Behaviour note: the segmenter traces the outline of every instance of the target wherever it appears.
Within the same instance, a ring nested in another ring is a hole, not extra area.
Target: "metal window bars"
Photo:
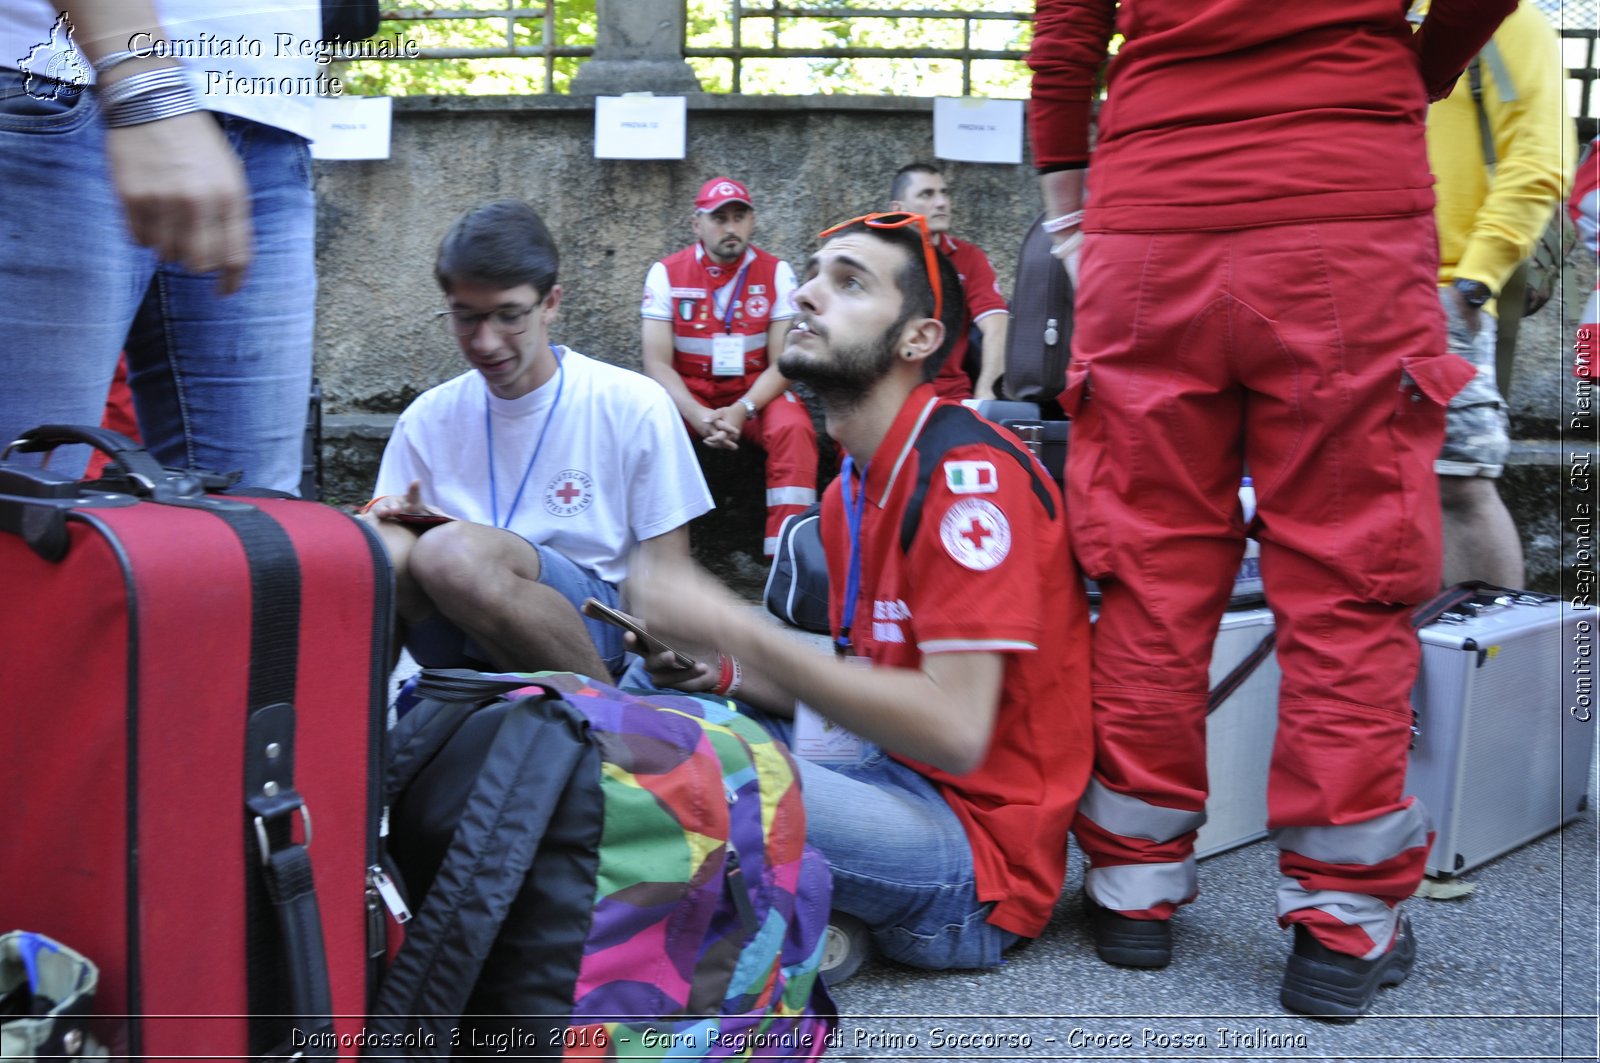
[[[973,48],[974,22],[1032,23],[1033,11],[998,11],[974,10],[970,7],[936,8],[857,7],[837,0],[829,6],[793,6],[779,3],[747,4],[739,0],[729,0],[732,47],[699,47],[689,44],[687,18],[683,51],[686,57],[727,59],[732,61],[732,93],[742,92],[742,66],[746,59],[901,59],[916,60],[955,59],[961,63],[963,96],[972,94],[972,62],[982,60],[1020,61],[1026,57],[1026,50]],[[792,32],[797,21],[808,20],[850,21],[869,19],[960,21],[962,42],[959,48],[901,47],[784,47],[781,42],[786,19]],[[745,20],[770,20],[770,45],[750,45],[745,42],[744,27]]]

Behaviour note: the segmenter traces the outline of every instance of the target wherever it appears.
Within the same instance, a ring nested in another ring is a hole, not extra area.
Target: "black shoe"
[[[1083,899],[1090,932],[1098,955],[1105,962],[1119,966],[1139,968],[1162,968],[1170,964],[1172,952],[1171,926],[1168,920],[1135,919],[1102,907],[1085,892]]]
[[[1288,960],[1281,992],[1281,1002],[1288,1010],[1333,1022],[1352,1022],[1367,1012],[1379,988],[1398,985],[1409,975],[1416,959],[1416,943],[1407,918],[1402,915],[1394,945],[1382,956],[1369,960],[1333,951],[1316,940],[1305,926],[1296,924],[1293,950]]]

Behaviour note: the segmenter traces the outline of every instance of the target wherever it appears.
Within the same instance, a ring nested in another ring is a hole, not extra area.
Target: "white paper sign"
[[[962,98],[940,97],[934,100],[934,154],[941,159],[986,163],[1017,164],[1022,161],[1023,101],[1014,99]]]
[[[384,159],[390,158],[392,97],[326,96],[317,98],[315,108],[317,127],[311,151],[313,158],[336,160]]]
[[[684,159],[686,151],[686,101],[684,97],[658,97],[646,94],[628,95],[617,97],[596,97],[594,157],[617,159]]]

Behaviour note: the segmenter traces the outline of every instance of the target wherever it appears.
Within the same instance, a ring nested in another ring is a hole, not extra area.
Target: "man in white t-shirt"
[[[380,532],[397,572],[397,606],[413,656],[425,666],[488,665],[498,669],[571,671],[601,677],[622,673],[622,632],[579,615],[582,600],[591,596],[616,607],[631,553],[688,558],[688,522],[713,507],[702,476],[666,391],[642,375],[586,357],[548,340],[562,295],[555,244],[539,215],[523,201],[503,200],[471,210],[456,221],[441,243],[434,270],[449,307],[437,315],[459,344],[470,370],[422,394],[402,413],[381,461],[375,499],[365,512]],[[429,525],[417,518],[446,517],[455,519]]]

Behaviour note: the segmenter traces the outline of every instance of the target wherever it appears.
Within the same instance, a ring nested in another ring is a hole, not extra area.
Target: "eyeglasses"
[[[826,229],[818,234],[818,239],[824,239],[858,223],[877,229],[897,229],[915,224],[919,233],[930,286],[934,297],[934,318],[942,320],[942,288],[938,258],[924,216],[917,213],[899,211],[872,213],[843,222]]]
[[[487,321],[493,331],[502,336],[512,336],[524,333],[528,327],[528,317],[537,308],[537,304],[524,308],[501,308],[486,312],[477,312],[461,310],[446,310],[436,312],[434,316],[457,338],[467,338],[475,335],[482,324]]]

